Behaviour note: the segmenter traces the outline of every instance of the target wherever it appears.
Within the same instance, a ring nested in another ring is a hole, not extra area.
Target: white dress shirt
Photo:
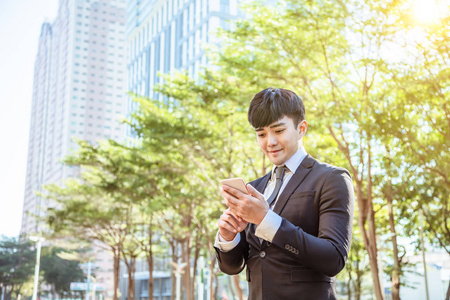
[[[256,228],[255,235],[261,239],[271,242],[273,239],[281,224],[282,218],[272,210],[278,200],[279,197],[297,169],[307,154],[302,146],[297,152],[288,159],[285,164],[287,168],[285,172],[282,185],[275,201],[261,222]],[[237,234],[235,238],[231,241],[226,241],[218,232],[216,236],[215,247],[225,252],[229,251],[239,244],[240,240],[240,234]],[[268,199],[275,188],[276,182],[275,173],[274,171],[277,166],[275,164],[272,168],[272,175],[264,191],[264,198]]]

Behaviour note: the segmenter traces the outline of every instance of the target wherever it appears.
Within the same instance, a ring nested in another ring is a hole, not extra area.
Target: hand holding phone
[[[237,229],[237,221],[240,222],[251,223],[259,225],[264,218],[268,211],[269,207],[267,202],[262,194],[250,185],[247,186],[242,178],[233,178],[220,181],[224,185],[229,187],[222,187],[221,193],[225,200],[225,204],[229,209],[229,214],[222,215],[221,220],[228,224],[223,225],[223,228],[220,228],[222,234],[227,234],[225,230],[229,230],[227,236],[232,234],[231,232],[236,233],[232,229]],[[230,187],[238,190],[244,194],[244,195],[231,191]],[[231,214],[236,221],[232,220],[229,216]]]
[[[233,178],[229,179],[221,180],[221,184],[230,186],[246,194],[249,194],[245,183],[243,179],[241,178]]]

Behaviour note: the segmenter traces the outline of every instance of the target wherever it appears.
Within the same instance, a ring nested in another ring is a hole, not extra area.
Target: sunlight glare
[[[428,0],[415,0],[413,10],[415,19],[420,23],[433,23],[437,21],[441,18],[445,16],[449,13],[449,7],[450,1]]]

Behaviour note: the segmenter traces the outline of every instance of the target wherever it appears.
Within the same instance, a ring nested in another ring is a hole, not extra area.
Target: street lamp
[[[30,236],[30,240],[35,242],[36,244],[37,253],[36,256],[36,262],[35,269],[34,280],[33,293],[32,300],[36,300],[37,298],[37,294],[39,275],[40,262],[41,242],[45,240],[43,237]]]
[[[178,264],[175,262],[169,262],[173,267],[173,273],[175,274],[176,280],[176,300],[180,300],[181,292],[181,277],[183,273],[184,275],[184,267],[188,264],[186,263],[182,263]]]

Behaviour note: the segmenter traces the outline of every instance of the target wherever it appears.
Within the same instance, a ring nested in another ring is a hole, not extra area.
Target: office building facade
[[[68,177],[77,176],[77,169],[61,165],[61,160],[78,147],[75,139],[83,139],[95,144],[99,140],[109,138],[122,141],[124,134],[124,127],[117,120],[125,115],[125,80],[126,66],[125,33],[125,0],[60,0],[58,14],[53,24],[43,23],[35,65],[32,109],[22,225],[21,233],[31,233],[41,231],[34,215],[42,216],[48,204],[34,194],[44,185],[50,183],[57,183]]]
[[[78,148],[75,139],[82,139],[94,144],[103,139],[123,140],[126,128],[119,122],[126,114],[126,44],[125,40],[126,0],[60,0],[56,19],[51,23],[47,22],[43,24],[39,41],[39,46],[35,64],[31,123],[30,128],[26,178],[21,233],[29,235],[38,234],[44,229],[35,216],[43,216],[50,203],[35,194],[42,190],[42,186],[51,183],[60,183],[69,177],[79,176],[79,169],[65,166],[61,163],[62,159]],[[105,283],[107,290],[104,295],[107,299],[112,297],[112,260],[110,254],[95,246],[93,251],[97,258],[96,281]]]
[[[128,45],[127,78],[128,90],[138,95],[165,101],[154,89],[162,80],[157,73],[168,73],[174,70],[185,70],[195,78],[203,65],[207,65],[207,58],[202,47],[206,43],[216,44],[219,42],[215,36],[215,32],[220,28],[228,28],[229,24],[227,20],[231,20],[238,15],[238,0],[129,0],[127,4],[127,18],[126,33]],[[127,107],[128,112],[133,112],[136,108],[134,102],[130,100]]]

